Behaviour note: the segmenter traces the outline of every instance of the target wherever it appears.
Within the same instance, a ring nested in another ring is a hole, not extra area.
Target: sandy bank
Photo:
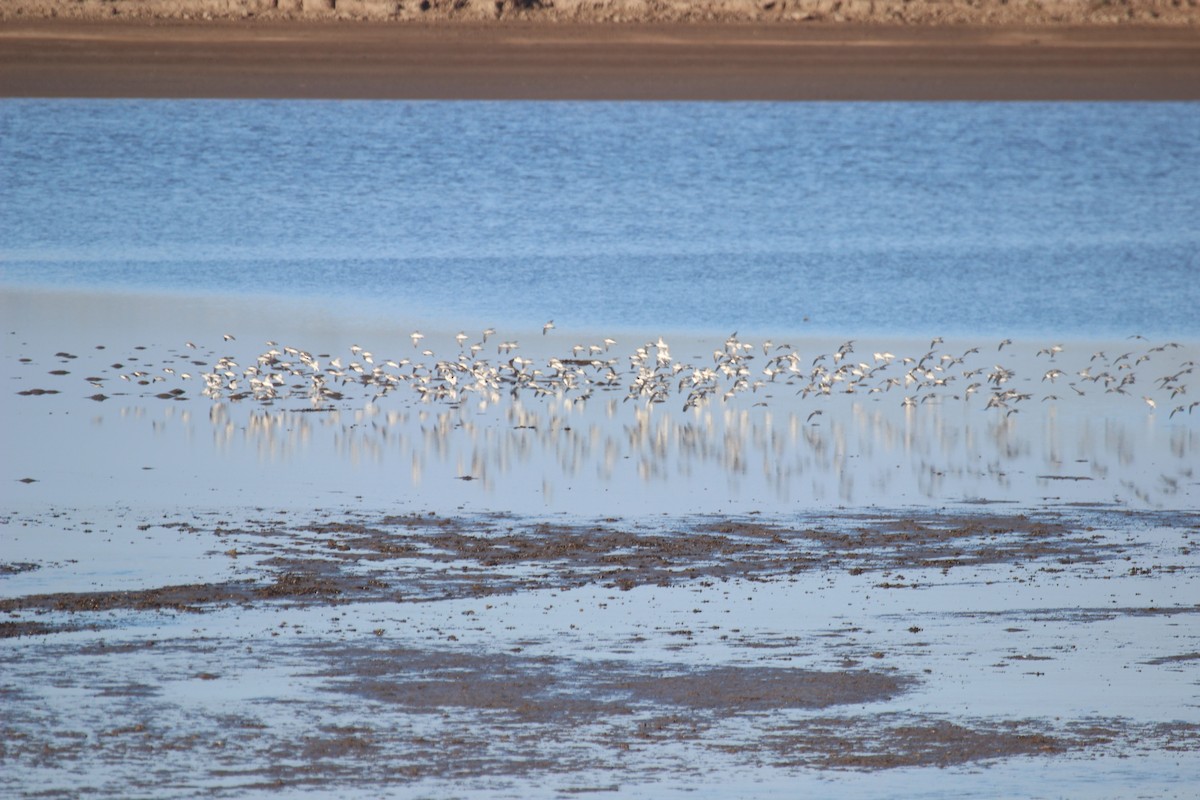
[[[1200,38],[1190,26],[951,26],[745,23],[545,24],[523,20],[442,24],[368,24],[257,19],[252,21],[135,20],[120,15],[110,20],[13,20],[0,24],[0,97],[125,97],[481,99],[756,100],[1200,100]]]

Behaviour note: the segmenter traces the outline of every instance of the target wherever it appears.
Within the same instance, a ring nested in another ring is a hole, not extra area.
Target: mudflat
[[[1200,100],[1200,37],[1188,26],[935,26],[744,23],[542,23],[526,21],[430,23],[294,20],[9,20],[0,24],[0,97],[97,97],[700,100]]]

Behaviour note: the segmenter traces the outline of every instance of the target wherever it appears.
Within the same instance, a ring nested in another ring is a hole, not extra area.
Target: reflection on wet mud
[[[203,417],[171,405],[159,411],[133,406],[121,409],[122,418],[149,419],[152,431],[177,426],[194,443],[210,437],[218,458],[247,453],[265,467],[332,451],[338,461],[353,467],[375,466],[415,489],[448,476],[474,483],[486,494],[500,493],[533,475],[546,482],[546,493],[570,484],[602,489],[640,484],[643,491],[694,483],[730,494],[781,502],[807,501],[878,505],[931,500],[1004,500],[1031,488],[1041,496],[1074,496],[1094,502],[1122,501],[1165,506],[1195,479],[1192,466],[1200,449],[1200,432],[1180,426],[1162,431],[1140,421],[1060,415],[1050,407],[1039,417],[989,416],[950,404],[894,409],[854,400],[809,421],[803,411],[782,412],[729,405],[677,413],[652,405],[631,408],[614,398],[575,403],[555,397],[480,409],[463,406],[390,408],[374,404],[351,410],[286,410],[216,402]]]

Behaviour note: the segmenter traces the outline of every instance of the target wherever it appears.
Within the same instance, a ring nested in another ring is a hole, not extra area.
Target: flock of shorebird
[[[445,359],[422,347],[426,337],[417,330],[408,336],[415,351],[410,357],[382,358],[356,344],[345,355],[317,354],[273,342],[249,364],[222,355],[201,375],[204,395],[214,399],[251,399],[266,403],[288,398],[308,398],[315,407],[356,397],[373,401],[406,388],[423,401],[459,404],[473,398],[496,403],[504,394],[559,397],[574,402],[586,401],[597,392],[624,393],[624,400],[656,404],[679,401],[684,411],[741,395],[754,396],[757,405],[786,392],[803,398],[837,394],[894,395],[905,408],[936,400],[986,397],[985,405],[1011,415],[1038,393],[1041,401],[1059,400],[1059,395],[1041,392],[1046,383],[1081,397],[1091,391],[1142,398],[1153,411],[1162,401],[1170,416],[1194,412],[1200,401],[1187,401],[1186,377],[1196,369],[1193,360],[1178,362],[1151,379],[1154,396],[1137,391],[1144,385],[1137,369],[1148,362],[1169,360],[1168,353],[1180,346],[1173,342],[1152,346],[1142,338],[1128,353],[1094,352],[1084,365],[1068,367],[1057,344],[1040,349],[1033,358],[1038,373],[1019,375],[1015,367],[995,363],[1013,352],[1011,339],[1001,341],[993,354],[982,354],[977,346],[959,353],[942,351],[942,338],[934,338],[925,352],[904,356],[882,351],[859,354],[850,340],[830,352],[805,355],[789,344],[764,341],[756,345],[731,335],[706,359],[678,360],[662,337],[635,347],[628,356],[615,355],[613,338],[571,346],[568,354],[537,361],[515,353],[521,348],[514,339],[488,343],[496,332],[491,327],[474,338],[462,331],[454,337],[458,352]],[[185,381],[193,375],[166,367],[163,371]],[[552,320],[542,327],[543,337],[555,328]],[[493,346],[498,358],[488,357]]]

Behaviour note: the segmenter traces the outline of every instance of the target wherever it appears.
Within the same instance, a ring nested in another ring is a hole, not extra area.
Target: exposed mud
[[[626,528],[615,520],[587,527],[523,522],[501,516],[469,519],[419,515],[248,528],[217,527],[207,532],[192,522],[167,524],[214,535],[226,557],[251,560],[261,572],[258,579],[231,583],[178,585],[122,592],[69,592],[0,599],[0,612],[25,610],[95,612],[119,609],[191,611],[270,600],[322,604],[377,601],[404,602],[497,595],[550,588],[566,589],[592,585],[623,590],[701,580],[760,580],[818,570],[882,574],[881,588],[917,588],[900,571],[934,569],[943,571],[1003,563],[1033,563],[1050,572],[1065,564],[1093,563],[1126,553],[1130,545],[1054,516],[945,514],[920,518],[855,514],[800,527],[742,520],[705,521],[661,529]],[[1198,524],[1190,515],[1171,514],[1179,523]]]
[[[1015,705],[1008,713],[946,713],[927,700],[953,688],[953,662],[975,660],[999,680],[1028,679],[1068,669],[1086,630],[1072,643],[1030,631],[1140,622],[1186,633],[1200,607],[1179,602],[986,609],[995,578],[1008,572],[1007,585],[1120,580],[1150,589],[1187,573],[1197,515],[1089,511],[1019,514],[854,514],[786,520],[755,517],[627,524],[613,518],[586,525],[553,524],[503,516],[474,517],[337,515],[237,526],[207,518],[146,521],[136,526],[144,536],[159,530],[212,542],[209,559],[229,562],[238,579],[133,590],[31,594],[0,600],[3,655],[0,787],[18,794],[58,797],[78,794],[191,796],[201,786],[211,796],[352,788],[360,795],[445,788],[551,787],[550,796],[610,791],[651,797],[658,785],[749,769],[776,776],[864,774],[998,764],[1014,759],[1186,758],[1200,743],[1200,725],[1188,718],[1148,721],[1117,713],[1072,716]],[[831,613],[799,588],[832,585],[841,580],[883,593],[879,615],[865,627]],[[1152,680],[1190,669],[1200,658],[1186,634],[1173,651],[1129,662]],[[921,615],[889,600],[956,586],[972,607]],[[773,627],[726,616],[765,590],[792,597]],[[1139,531],[1176,530],[1181,548],[1155,549]],[[44,565],[10,561],[2,574],[16,577]],[[688,599],[675,611],[642,609],[681,594]],[[648,622],[617,625],[616,607]],[[973,638],[946,650],[966,630]],[[528,618],[528,601],[545,620]]]

